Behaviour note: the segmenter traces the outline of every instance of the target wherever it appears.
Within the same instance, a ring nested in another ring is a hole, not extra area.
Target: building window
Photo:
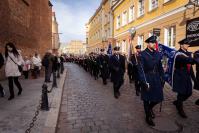
[[[164,33],[164,44],[167,46],[171,47],[175,47],[176,39],[176,26],[170,26],[172,27],[165,28]]]
[[[143,35],[139,35],[138,38],[138,45],[141,45],[141,49],[145,48],[144,47],[144,36]]]
[[[120,21],[120,14],[117,18],[117,23],[116,27],[117,29],[120,28],[121,24]]]
[[[144,0],[139,0],[138,3],[138,17],[142,16],[143,14],[144,16]]]
[[[125,11],[124,13],[123,11],[122,20],[122,26],[125,26],[127,23],[127,11]]]
[[[125,53],[127,50],[126,45],[127,47],[126,40],[123,40],[122,43],[121,52]]]
[[[131,6],[129,9],[129,22],[133,21],[134,19],[134,6]]]
[[[149,11],[150,11],[158,7],[158,0],[149,0]]]

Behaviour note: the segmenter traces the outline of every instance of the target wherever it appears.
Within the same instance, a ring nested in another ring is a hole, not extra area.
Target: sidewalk
[[[15,99],[14,99],[10,101],[7,100],[9,96],[8,81],[0,81],[0,82],[4,88],[6,95],[4,98],[0,98],[0,133],[24,133],[25,131],[29,126],[35,113],[36,109],[39,104],[39,101],[41,97],[42,90],[42,86],[44,79],[42,78],[38,78],[40,79],[27,79],[29,80],[20,79],[21,84],[23,89],[22,95],[21,96],[17,96],[18,89],[15,86]],[[49,112],[44,111],[40,111],[36,123],[35,121],[35,125],[31,131],[33,133],[41,133],[43,132],[43,128],[45,124]],[[48,93],[49,106],[51,110],[52,104],[56,90],[56,88],[50,93]],[[61,78],[57,80],[57,83],[59,87],[60,80],[65,77],[61,75]],[[52,84],[48,84],[48,90],[50,89]]]

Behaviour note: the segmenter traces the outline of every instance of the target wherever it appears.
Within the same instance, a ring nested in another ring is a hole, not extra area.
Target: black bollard
[[[45,84],[43,84],[42,89],[42,99],[41,106],[41,110],[49,111],[48,98],[48,93],[47,95],[48,91],[47,90],[48,86]]]
[[[56,76],[56,72],[53,72],[53,81],[52,88],[57,88],[57,83]]]

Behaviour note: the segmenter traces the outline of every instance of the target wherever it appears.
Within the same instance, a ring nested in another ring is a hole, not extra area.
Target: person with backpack
[[[4,58],[2,54],[0,52],[0,70],[4,64]],[[1,84],[0,85],[0,96],[3,97],[5,96],[5,93],[3,88]]]
[[[8,79],[10,95],[11,96],[7,99],[10,100],[14,99],[14,89],[13,82],[14,82],[18,89],[18,95],[21,95],[22,91],[23,90],[19,81],[18,82],[18,78],[21,76],[22,69],[23,71],[22,67],[21,67],[24,62],[21,55],[20,56],[19,50],[18,52],[14,44],[10,42],[6,44],[5,49],[6,64],[5,65],[5,72],[6,76]]]

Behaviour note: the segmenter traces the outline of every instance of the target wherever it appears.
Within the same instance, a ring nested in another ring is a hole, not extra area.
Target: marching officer
[[[135,79],[134,75],[135,76],[133,69],[133,65],[134,65],[132,62],[134,54],[133,56],[132,54],[128,63],[127,69],[128,71],[129,82],[132,83],[133,83],[133,82]]]
[[[113,83],[114,92],[114,96],[117,100],[118,99],[120,95],[120,91],[119,90],[122,85],[124,81],[125,65],[125,57],[119,53],[120,47],[115,47],[113,52],[115,53],[110,57],[110,61],[111,75],[111,80]]]
[[[141,45],[138,45],[134,48],[136,48],[136,52],[137,53],[133,54],[132,59],[133,68],[133,72],[135,79],[135,84],[136,94],[138,97],[141,90],[141,87],[139,79],[138,70],[137,66],[138,68],[138,63],[140,60],[141,49]]]
[[[189,52],[188,51],[189,44],[189,40],[185,38],[179,42],[180,46],[180,48],[176,53],[174,63],[175,67],[173,77],[173,84],[172,82],[173,91],[177,93],[177,100],[172,103],[175,105],[179,115],[183,118],[187,118],[187,116],[184,111],[183,106],[183,102],[187,100],[192,94],[192,78],[195,82],[195,78],[192,66],[195,62],[195,60],[191,57],[191,53]]]
[[[164,72],[162,66],[160,53],[155,50],[155,45],[157,37],[156,36],[152,36],[145,41],[147,44],[147,48],[143,51],[141,52],[140,61],[138,67],[139,81],[140,79],[142,89],[141,90],[141,99],[143,100],[146,119],[147,124],[151,126],[155,126],[155,124],[152,119],[156,118],[155,117],[155,115],[153,111],[153,107],[159,103],[163,101],[163,87],[165,82],[164,81]]]
[[[196,68],[196,80],[194,88],[198,90],[199,90],[199,50],[194,53],[194,57],[197,61]],[[195,102],[197,106],[198,104],[199,106],[199,99]]]
[[[101,52],[99,56],[97,57],[97,61],[100,71],[104,86],[105,85],[107,84],[108,73],[109,67],[109,59],[108,55],[104,54],[104,49],[101,49],[100,52]]]

